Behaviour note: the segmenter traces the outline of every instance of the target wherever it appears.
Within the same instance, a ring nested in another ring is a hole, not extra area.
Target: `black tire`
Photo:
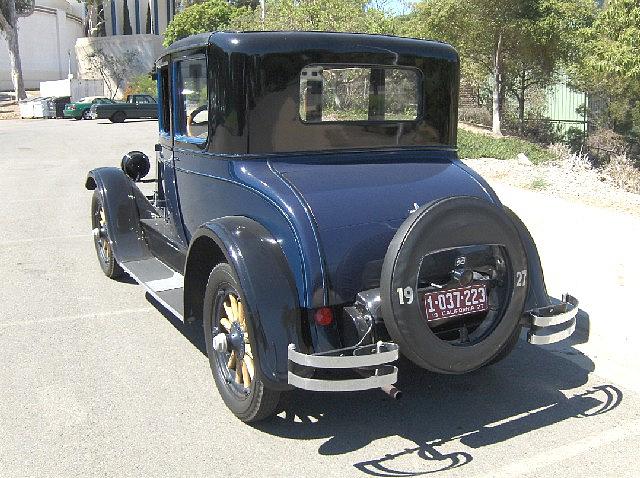
[[[219,393],[226,405],[234,415],[244,422],[255,422],[272,416],[276,410],[279,402],[280,392],[267,388],[254,371],[258,370],[260,357],[257,356],[257,350],[253,339],[255,335],[251,317],[249,313],[244,316],[248,335],[248,343],[251,348],[254,373],[248,388],[232,380],[231,371],[228,365],[230,358],[230,354],[225,352],[217,352],[213,347],[213,337],[224,330],[221,321],[224,303],[229,295],[235,295],[243,304],[245,300],[235,273],[229,264],[223,263],[216,266],[212,271],[209,277],[205,292],[203,315],[203,325],[207,352],[212,373]],[[236,364],[241,363],[236,358]]]
[[[87,109],[88,110],[84,110],[82,114],[82,119],[85,120],[89,120],[91,119],[89,115],[90,115],[90,111]]]
[[[513,350],[517,344],[522,330],[522,326],[518,326],[514,331],[512,335],[503,347],[494,358],[489,361],[485,366],[490,366],[498,363],[506,358]]]
[[[114,279],[122,276],[124,272],[116,260],[113,251],[112,244],[107,231],[106,222],[108,219],[103,204],[102,197],[98,191],[95,189],[92,197],[91,209],[92,231],[99,230],[98,234],[94,233],[94,244],[100,265],[105,275],[110,278]]]
[[[384,322],[393,340],[398,343],[403,354],[420,367],[440,373],[460,374],[470,372],[490,363],[493,359],[504,358],[514,347],[520,327],[520,320],[526,297],[526,286],[516,286],[515,271],[524,271],[527,267],[526,255],[517,231],[502,209],[484,200],[471,197],[454,197],[432,202],[422,207],[412,214],[399,228],[390,245],[383,263],[381,279],[381,299]],[[427,255],[456,248],[463,248],[476,245],[494,245],[505,252],[505,264],[501,289],[503,295],[498,308],[481,328],[477,338],[468,343],[453,344],[440,338],[426,321],[424,307],[418,298],[409,304],[400,302],[398,291],[410,285],[414,291],[418,291],[418,276],[422,262]]]
[[[117,111],[110,117],[110,121],[113,123],[123,123],[126,119],[126,114],[122,111]]]

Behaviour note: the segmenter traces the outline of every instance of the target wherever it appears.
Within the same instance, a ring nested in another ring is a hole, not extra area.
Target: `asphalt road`
[[[571,342],[545,349],[521,342],[507,361],[466,376],[439,376],[403,367],[399,386],[406,398],[396,403],[377,391],[348,394],[315,394],[297,391],[288,395],[277,418],[255,426],[243,425],[227,411],[214,388],[199,329],[182,326],[148,301],[142,289],[130,281],[114,282],[104,277],[96,260],[89,225],[90,193],[83,188],[86,172],[96,166],[117,165],[124,151],[141,149],[153,157],[155,122],[115,124],[99,121],[32,120],[0,122],[0,427],[0,476],[293,476],[298,477],[415,476],[437,472],[438,476],[556,476],[640,476],[640,466],[635,460],[640,442],[640,412],[637,349],[637,251],[638,223],[610,212],[586,208],[530,193],[498,187],[502,196],[528,223],[543,255],[550,290],[555,296],[567,289],[582,297],[581,330]]]

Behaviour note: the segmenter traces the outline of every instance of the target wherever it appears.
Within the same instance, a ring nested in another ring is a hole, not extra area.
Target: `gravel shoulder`
[[[510,161],[491,158],[480,158],[478,159],[463,159],[465,163],[479,173],[491,184],[498,183],[518,188],[537,191],[553,197],[563,198],[572,202],[578,202],[587,205],[611,209],[640,217],[640,195],[625,191],[615,186],[609,178],[601,172],[594,169],[590,169],[581,164],[562,163],[537,165],[525,164],[514,159]]]

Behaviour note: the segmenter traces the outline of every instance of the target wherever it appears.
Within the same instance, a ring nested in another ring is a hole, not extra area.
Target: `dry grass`
[[[640,194],[640,166],[625,155],[618,155],[613,157],[612,157],[608,164],[603,168],[603,172],[607,175],[616,186],[632,193]]]

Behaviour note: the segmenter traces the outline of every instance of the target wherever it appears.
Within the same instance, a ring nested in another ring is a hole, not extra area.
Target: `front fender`
[[[271,388],[284,390],[292,387],[287,385],[288,345],[295,344],[297,348],[305,349],[302,342],[301,323],[301,315],[296,285],[284,254],[279,244],[265,227],[252,219],[240,216],[227,216],[206,223],[197,230],[190,243],[194,245],[201,236],[207,236],[215,242],[237,274],[244,297],[244,302],[252,318],[251,327],[258,351],[256,359],[261,379]]]
[[[105,167],[91,170],[88,174],[85,186],[88,190],[97,190],[101,196],[107,223],[107,228],[114,256],[120,264],[135,260],[140,260],[150,256],[149,250],[143,237],[140,225],[138,210],[135,198],[134,184],[124,173],[121,169],[113,167]]]

